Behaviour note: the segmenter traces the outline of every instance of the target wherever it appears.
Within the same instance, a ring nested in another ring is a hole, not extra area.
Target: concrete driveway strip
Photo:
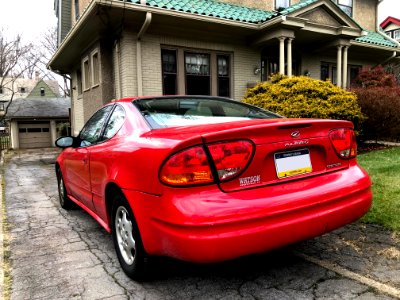
[[[113,247],[111,237],[87,214],[81,210],[65,211],[58,204],[57,186],[54,170],[56,150],[40,150],[15,152],[7,155],[5,164],[6,194],[6,206],[10,232],[10,259],[12,280],[11,287],[11,299],[395,299],[397,295],[388,293],[370,285],[342,275],[329,269],[329,263],[324,267],[304,258],[314,257],[318,261],[326,261],[347,268],[349,263],[349,253],[353,259],[363,260],[363,253],[341,251],[338,243],[332,244],[339,235],[335,233],[298,245],[266,254],[248,257],[225,263],[209,265],[196,265],[168,259],[153,259],[152,268],[154,279],[144,283],[135,282],[126,277],[120,268]],[[350,271],[393,288],[395,292],[399,290],[398,282],[380,274],[387,269],[393,277],[399,269],[400,259],[388,256],[386,261],[381,254],[376,262],[381,264],[374,268],[376,274],[370,274],[364,269],[360,270],[351,265]],[[388,235],[385,246],[396,254],[396,237],[392,237],[389,233],[382,231],[384,235]],[[355,224],[340,230],[339,234],[347,238],[347,242],[351,244],[350,236],[346,236],[346,230],[351,232],[363,225]],[[372,257],[366,265],[375,263]],[[356,246],[360,248],[363,244],[357,242]],[[368,245],[370,255],[372,246]],[[361,262],[357,267],[362,268]]]

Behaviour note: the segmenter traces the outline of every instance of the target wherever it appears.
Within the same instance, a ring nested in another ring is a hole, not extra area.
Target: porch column
[[[287,43],[287,76],[290,77],[292,76],[292,38],[288,38]]]
[[[342,79],[342,47],[344,47],[340,45],[338,46],[337,47],[337,81],[337,86],[340,87],[341,87]]]
[[[280,37],[279,40],[279,73],[283,75],[285,75],[285,69],[284,71],[285,65],[285,55],[284,57],[285,51],[285,39],[284,37]]]
[[[348,59],[348,46],[344,46],[343,49],[343,83],[342,87],[345,88],[347,88],[347,83]]]

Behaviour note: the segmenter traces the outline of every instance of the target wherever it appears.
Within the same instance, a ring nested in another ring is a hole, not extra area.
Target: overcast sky
[[[9,32],[9,33],[14,35],[18,33],[22,34],[25,40],[34,42],[48,29],[56,25],[56,19],[53,8],[54,4],[54,0],[0,0],[0,26]],[[379,8],[379,21],[382,22],[389,15],[400,19],[400,0],[383,0]]]

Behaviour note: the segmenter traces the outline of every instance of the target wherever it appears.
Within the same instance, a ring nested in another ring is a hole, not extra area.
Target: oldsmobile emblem
[[[297,138],[300,137],[300,132],[299,131],[295,131],[291,133],[291,135],[293,138]]]

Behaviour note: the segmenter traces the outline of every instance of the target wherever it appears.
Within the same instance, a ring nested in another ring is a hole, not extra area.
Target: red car
[[[227,260],[250,254],[262,252],[320,235],[360,218],[369,210],[372,198],[370,178],[356,162],[356,141],[352,123],[347,121],[310,119],[288,119],[253,106],[223,98],[189,96],[128,98],[108,104],[96,112],[83,128],[78,137],[61,137],[55,144],[64,149],[57,160],[56,169],[61,206],[67,209],[77,204],[97,220],[112,236],[119,261],[126,274],[135,279],[142,278],[149,255],[168,256],[191,262],[207,263]]]

